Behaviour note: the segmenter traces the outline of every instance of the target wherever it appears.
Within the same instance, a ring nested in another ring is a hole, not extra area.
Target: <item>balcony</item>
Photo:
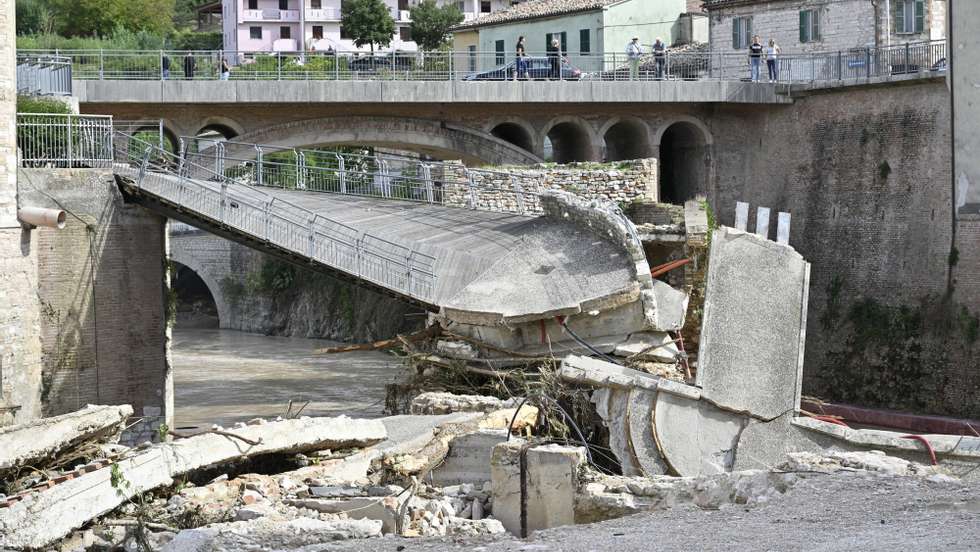
[[[339,21],[341,18],[341,10],[338,8],[329,7],[331,8],[306,9],[306,21]]]
[[[247,9],[242,11],[242,22],[253,21],[268,21],[291,22],[298,22],[300,18],[299,10],[260,9],[253,10]]]

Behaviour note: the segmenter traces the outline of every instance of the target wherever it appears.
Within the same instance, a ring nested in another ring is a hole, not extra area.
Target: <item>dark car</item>
[[[468,75],[463,79],[468,81],[487,80],[510,80],[514,79],[516,60],[505,65],[486,71]],[[551,60],[547,57],[527,57],[528,74],[527,78],[535,80],[551,79]],[[561,68],[561,80],[579,80],[583,72],[563,58]],[[519,78],[525,78],[522,74]]]
[[[366,73],[375,73],[383,71],[406,71],[412,69],[412,60],[410,55],[397,53],[393,55],[392,54],[372,56],[370,55],[356,57],[348,61],[348,68],[351,72]]]

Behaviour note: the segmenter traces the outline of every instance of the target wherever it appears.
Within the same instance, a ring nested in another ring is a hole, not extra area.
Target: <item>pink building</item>
[[[333,50],[341,52],[350,51],[367,51],[369,47],[357,48],[343,30],[341,24],[341,7],[343,0],[222,0],[223,40],[225,50],[247,52],[268,51]],[[396,30],[389,49],[407,51],[413,51],[418,48],[411,39],[409,28],[409,10],[419,0],[385,0],[396,23]],[[456,3],[467,19],[509,6],[513,0],[440,0],[439,4]]]

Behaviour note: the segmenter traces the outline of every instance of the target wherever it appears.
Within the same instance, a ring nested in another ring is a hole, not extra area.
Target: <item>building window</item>
[[[497,65],[501,65],[505,63],[505,40],[496,40],[495,45],[496,58],[495,62]]]
[[[288,6],[288,0],[279,0],[279,9],[281,10],[285,10],[289,9]]]
[[[411,28],[407,26],[399,27],[399,37],[402,42],[409,42],[412,40],[411,35]]]
[[[260,40],[262,39],[262,28],[257,26],[253,26],[249,28],[249,30],[251,39]]]
[[[281,26],[280,29],[280,38],[283,39],[287,39],[291,38],[291,28],[287,26]]]
[[[580,32],[580,54],[588,54],[591,52],[590,29],[581,29]]]
[[[476,71],[476,65],[477,61],[476,50],[477,49],[475,45],[468,46],[469,60],[469,71]]]
[[[323,37],[323,26],[321,25],[314,25],[312,28],[312,37],[315,39],[322,39]]]
[[[248,0],[248,9],[250,10],[254,10],[258,9],[258,0]]]
[[[801,43],[820,41],[819,10],[804,10],[799,12],[799,39]]]
[[[901,34],[907,34],[920,33],[924,31],[925,11],[925,4],[924,0],[896,0],[895,27],[895,32]]]
[[[340,27],[340,38],[343,40],[350,40],[350,33],[347,32],[347,28],[346,30],[342,24]]]
[[[736,17],[732,19],[732,48],[739,50],[743,48],[748,48],[749,44],[752,44],[752,17]]]
[[[562,53],[567,53],[567,32],[563,32],[559,33],[550,33],[546,34],[546,51],[552,51],[552,41],[556,38],[559,42],[559,48]]]
[[[322,1],[320,0],[311,0],[311,9],[322,9]]]
[[[484,1],[481,1],[480,10],[481,13],[490,13],[492,9],[491,5],[491,1],[486,0],[482,0]]]

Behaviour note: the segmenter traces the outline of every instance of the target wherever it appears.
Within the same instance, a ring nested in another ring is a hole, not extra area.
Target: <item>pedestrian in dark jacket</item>
[[[560,44],[557,39],[553,39],[547,53],[550,63],[550,72],[549,77],[552,79],[561,79],[561,53]]]
[[[164,53],[161,60],[162,75],[162,79],[165,80],[169,79],[170,75],[170,71],[171,61],[169,57]]]
[[[186,79],[190,80],[194,78],[195,71],[196,61],[194,57],[191,52],[187,52],[184,58],[183,63],[184,74]]]

